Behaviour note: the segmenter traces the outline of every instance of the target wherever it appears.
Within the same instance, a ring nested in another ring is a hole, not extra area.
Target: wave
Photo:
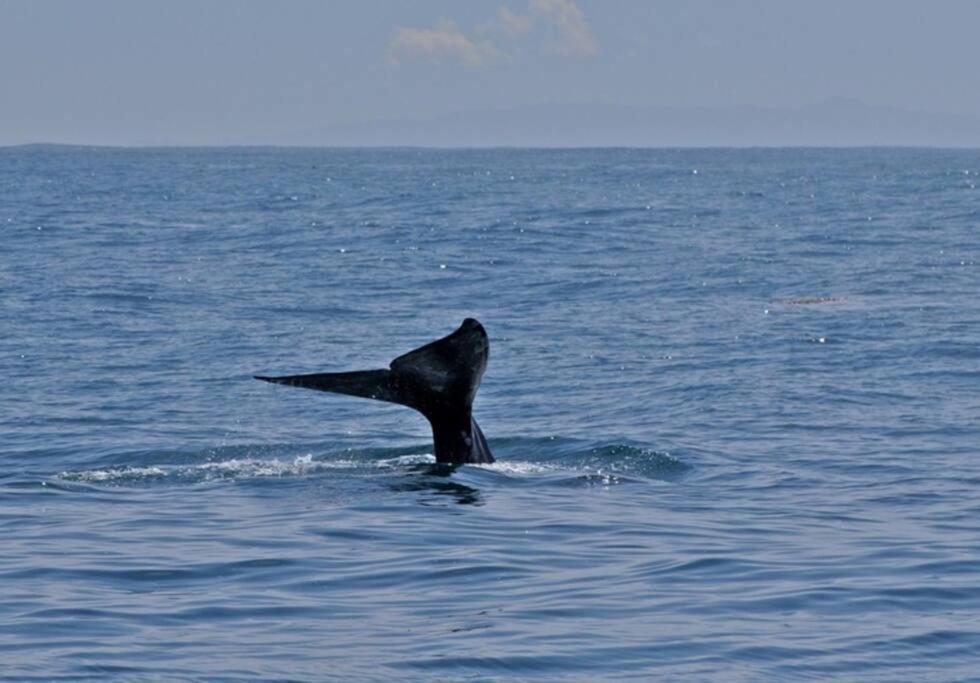
[[[667,452],[658,451],[639,445],[614,443],[592,444],[570,439],[545,438],[541,439],[510,438],[490,442],[498,461],[492,464],[456,466],[438,464],[426,447],[370,448],[353,448],[336,451],[285,444],[277,446],[232,446],[195,453],[168,452],[157,455],[146,451],[113,455],[111,461],[87,468],[61,471],[54,478],[54,483],[78,483],[106,487],[182,486],[213,482],[316,478],[327,475],[350,477],[384,474],[413,474],[423,477],[453,478],[476,485],[496,483],[604,486],[633,482],[677,480],[687,474],[691,466]]]

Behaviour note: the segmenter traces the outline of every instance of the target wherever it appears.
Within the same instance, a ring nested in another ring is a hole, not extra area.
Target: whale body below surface
[[[258,380],[391,402],[410,407],[425,415],[432,428],[436,462],[454,464],[484,464],[495,462],[486,440],[472,414],[472,404],[487,364],[489,352],[489,340],[483,327],[476,319],[466,318],[458,329],[447,336],[395,358],[387,369],[332,373],[321,373],[272,377],[256,376]]]

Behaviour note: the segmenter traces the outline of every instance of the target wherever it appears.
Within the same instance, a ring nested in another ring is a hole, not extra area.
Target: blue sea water
[[[890,149],[656,150],[485,150],[117,149],[28,147],[0,149],[0,672],[2,680],[253,681],[980,680],[980,151]],[[393,357],[453,330],[467,316],[479,317],[491,336],[491,360],[474,411],[499,462],[490,466],[434,467],[427,423],[403,407],[255,382],[251,375],[385,367]]]

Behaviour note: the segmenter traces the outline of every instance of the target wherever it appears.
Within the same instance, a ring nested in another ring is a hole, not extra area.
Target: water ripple
[[[979,647],[978,399],[977,194],[965,185],[980,170],[980,153],[970,150],[501,150],[71,149],[0,149],[1,292],[0,475],[0,678],[7,680],[287,681],[344,680],[974,680]],[[475,410],[498,461],[490,467],[435,464],[425,419],[401,407],[271,387],[250,378],[273,369],[325,371],[381,366],[473,315],[484,321],[493,349]]]

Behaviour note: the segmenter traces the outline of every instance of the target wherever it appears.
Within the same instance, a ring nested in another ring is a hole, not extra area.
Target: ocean
[[[32,146],[0,149],[0,679],[12,681],[647,681],[962,681],[980,677],[980,151],[915,149],[676,149],[486,150],[210,148],[130,149]],[[428,424],[405,407],[257,382],[251,376],[380,368],[408,350],[452,332],[466,316],[480,319],[490,336],[490,360],[474,410],[498,462],[488,466],[435,467]]]

